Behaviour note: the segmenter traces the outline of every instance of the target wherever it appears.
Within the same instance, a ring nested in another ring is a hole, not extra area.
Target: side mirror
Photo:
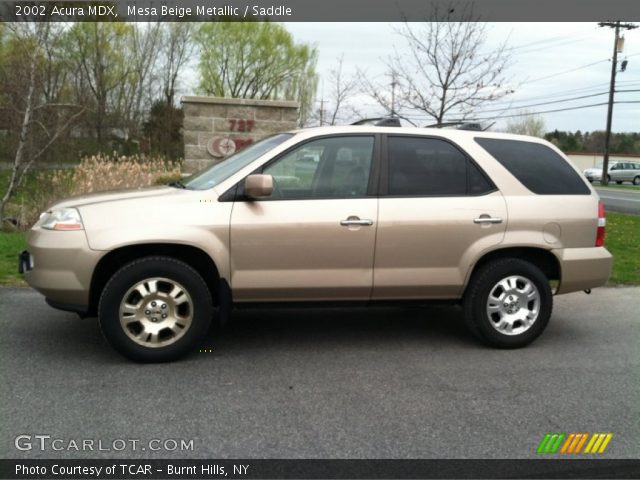
[[[262,198],[271,196],[273,192],[273,178],[271,175],[259,174],[253,174],[246,177],[244,184],[244,192],[246,196],[253,198]]]

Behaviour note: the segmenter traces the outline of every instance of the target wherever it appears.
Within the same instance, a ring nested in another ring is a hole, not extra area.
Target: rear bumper
[[[603,247],[593,247],[591,248],[576,248],[556,249],[551,251],[558,259],[561,269],[561,278],[559,287],[557,293],[561,294],[593,288],[601,286],[607,282],[611,272],[613,261],[612,255]]]
[[[27,253],[22,253],[20,259],[20,267],[24,273],[25,279],[30,286],[44,295],[49,303],[57,308],[64,306],[74,306],[73,312],[81,310],[89,304],[89,293],[92,274],[94,268],[103,252],[94,251],[89,248],[84,231],[50,231],[35,227],[27,233]]]

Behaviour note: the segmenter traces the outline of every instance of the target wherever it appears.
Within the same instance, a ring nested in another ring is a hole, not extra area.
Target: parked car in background
[[[296,130],[271,136],[244,149],[220,163],[171,186],[88,195],[62,201],[49,208],[27,234],[27,249],[18,258],[28,284],[43,294],[52,307],[97,317],[105,338],[118,352],[135,361],[166,361],[196,350],[207,334],[216,306],[223,312],[248,305],[276,306],[327,303],[331,306],[383,302],[446,300],[461,303],[468,329],[483,342],[497,348],[517,348],[529,344],[543,332],[551,317],[554,295],[586,290],[606,284],[613,258],[604,246],[605,211],[597,193],[559,149],[542,139],[508,134],[455,130],[371,126],[367,125]]]
[[[602,167],[604,166],[600,163],[594,167],[589,168],[583,171],[583,175],[586,177],[589,182],[597,181],[601,181],[602,175]],[[617,164],[617,162],[610,162],[608,168],[609,173]]]
[[[609,177],[610,181],[614,181],[618,184],[622,184],[624,182],[630,182],[636,185],[640,185],[640,162],[617,162],[609,171]]]

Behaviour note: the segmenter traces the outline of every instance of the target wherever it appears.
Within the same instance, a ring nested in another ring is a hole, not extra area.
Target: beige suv
[[[216,309],[225,317],[232,306],[255,304],[365,303],[451,299],[461,302],[468,327],[479,339],[496,348],[523,347],[541,334],[550,319],[553,295],[591,289],[606,283],[613,259],[604,246],[604,211],[597,194],[561,152],[544,140],[520,136],[452,130],[361,126],[308,129],[274,135],[252,145],[219,164],[172,185],[124,192],[101,193],[68,199],[51,207],[28,233],[28,249],[20,255],[20,268],[29,284],[43,294],[50,306],[97,317],[108,343],[128,358],[139,361],[162,361],[176,358],[196,349],[207,332]]]

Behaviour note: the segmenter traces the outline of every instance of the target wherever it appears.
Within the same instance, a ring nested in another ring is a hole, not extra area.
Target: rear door
[[[366,300],[370,298],[373,281],[373,260],[378,208],[374,189],[377,185],[376,164],[376,138],[371,135],[336,135],[315,139],[286,152],[262,168],[261,173],[272,175],[274,182],[274,193],[269,199],[253,200],[240,197],[234,204],[231,219],[231,281],[235,301],[315,301],[335,299],[350,300]]]
[[[502,241],[507,223],[507,211],[504,199],[478,165],[457,146],[442,138],[390,134],[382,144],[381,193],[379,202],[378,229],[375,254],[373,299],[454,298],[461,294],[470,263],[479,252]]]

